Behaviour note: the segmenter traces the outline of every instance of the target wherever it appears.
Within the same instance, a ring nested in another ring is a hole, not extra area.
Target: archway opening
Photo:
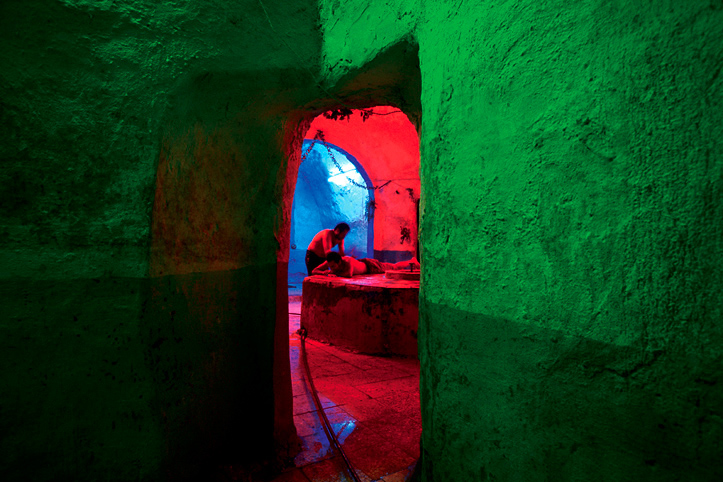
[[[303,143],[290,224],[289,289],[289,321],[291,372],[293,391],[294,421],[303,446],[294,463],[309,475],[333,452],[321,427],[321,418],[313,402],[301,363],[299,329],[301,318],[303,276],[307,274],[304,259],[308,244],[319,229],[330,229],[340,222],[347,222],[352,229],[345,239],[345,255],[393,263],[417,258],[418,252],[418,212],[420,192],[418,135],[415,127],[400,109],[388,105],[364,109],[342,109],[324,113],[313,120]],[[333,428],[355,469],[373,480],[392,475],[404,480],[410,475],[419,456],[421,421],[419,398],[419,363],[416,353],[416,339],[419,281],[414,296],[405,298],[414,317],[414,327],[407,330],[414,343],[413,355],[402,356],[386,350],[384,341],[377,351],[365,349],[357,350],[309,337],[306,344],[314,383]],[[404,311],[390,306],[395,296],[375,286],[374,302],[359,310],[395,312]],[[332,316],[348,327],[357,321],[353,310]],[[392,323],[383,315],[371,315],[385,327]],[[337,306],[345,305],[351,298],[342,296]],[[364,332],[366,321],[352,331]]]
[[[372,182],[361,164],[350,154],[341,148],[320,138],[307,139],[303,140],[301,162],[298,173],[290,223],[289,286],[290,296],[300,295],[301,284],[308,273],[305,263],[306,248],[316,234],[324,229],[332,228],[342,222],[350,226],[350,231],[345,238],[346,253],[359,258],[373,256],[374,226],[373,222],[374,190]]]

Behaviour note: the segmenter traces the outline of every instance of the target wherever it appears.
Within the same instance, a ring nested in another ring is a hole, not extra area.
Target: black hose
[[[318,410],[322,416],[324,430],[332,446],[339,452],[343,459],[348,470],[355,482],[361,482],[345,453],[338,441],[333,431],[330,423],[324,411],[320,401],[312,379],[308,363],[305,345],[305,341],[308,333],[306,329],[302,327],[298,331],[301,338],[301,351],[307,379],[316,405]]]

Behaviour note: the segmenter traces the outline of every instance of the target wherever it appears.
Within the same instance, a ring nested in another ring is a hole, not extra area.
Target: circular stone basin
[[[385,277],[389,279],[404,280],[409,280],[420,281],[420,270],[390,270],[385,272]]]
[[[381,274],[345,278],[321,276],[311,276],[304,279],[302,286],[301,326],[306,329],[309,338],[331,344],[352,351],[367,354],[417,356],[417,342],[419,281],[387,278]]]

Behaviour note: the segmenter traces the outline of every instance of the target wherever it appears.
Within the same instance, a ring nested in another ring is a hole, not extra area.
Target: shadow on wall
[[[374,198],[371,183],[363,169],[353,157],[335,145],[318,141],[304,140],[302,152],[302,162],[299,169],[291,217],[291,246],[289,262],[289,280],[301,280],[306,274],[304,259],[307,247],[314,235],[322,229],[330,229],[340,222],[346,222],[352,229],[345,239],[345,253],[359,258],[368,256],[373,242],[373,225],[369,223],[368,214],[369,204]]]

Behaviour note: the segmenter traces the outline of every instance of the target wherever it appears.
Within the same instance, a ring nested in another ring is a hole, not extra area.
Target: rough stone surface
[[[577,5],[556,1],[490,2],[326,2],[322,10],[326,69],[340,76],[404,38],[418,43],[421,70],[422,284],[420,295],[420,355],[422,366],[423,454],[425,480],[716,480],[723,473],[721,365],[721,254],[723,246],[721,187],[723,9],[718,2],[667,2],[645,5],[635,2],[591,2]],[[382,24],[384,33],[368,35]]]
[[[385,272],[385,277],[389,279],[398,280],[410,280],[419,281],[421,272],[418,270],[390,270]]]
[[[302,139],[315,115],[331,108],[389,105],[401,108],[420,132],[422,203],[419,347],[423,425],[422,476],[426,481],[511,480],[717,481],[723,477],[723,338],[721,316],[723,229],[723,105],[723,10],[719,0],[634,2],[352,0],[196,2],[49,0],[26,2],[0,1],[0,158],[0,291],[4,313],[0,323],[0,466],[3,480],[147,480],[191,478],[235,459],[250,440],[260,453],[293,450],[284,301],[289,219]],[[239,405],[256,413],[253,420],[238,418]]]
[[[348,279],[322,276],[311,276],[304,279],[300,323],[306,329],[310,338],[321,341],[360,353],[417,357],[417,335],[419,315],[419,281],[391,280],[381,275],[364,275]]]
[[[196,480],[220,464],[255,462],[294,450],[288,358],[288,331],[274,329],[287,321],[286,304],[275,305],[277,284],[285,288],[285,259],[288,255],[288,236],[282,229],[290,211],[286,167],[294,168],[305,126],[306,103],[325,96],[315,83],[310,66],[319,55],[318,10],[311,2],[288,11],[284,6],[248,1],[231,5],[217,1],[185,2],[47,0],[34,2],[0,1],[0,129],[3,133],[0,170],[0,272],[3,313],[0,328],[0,477],[4,480]]]

